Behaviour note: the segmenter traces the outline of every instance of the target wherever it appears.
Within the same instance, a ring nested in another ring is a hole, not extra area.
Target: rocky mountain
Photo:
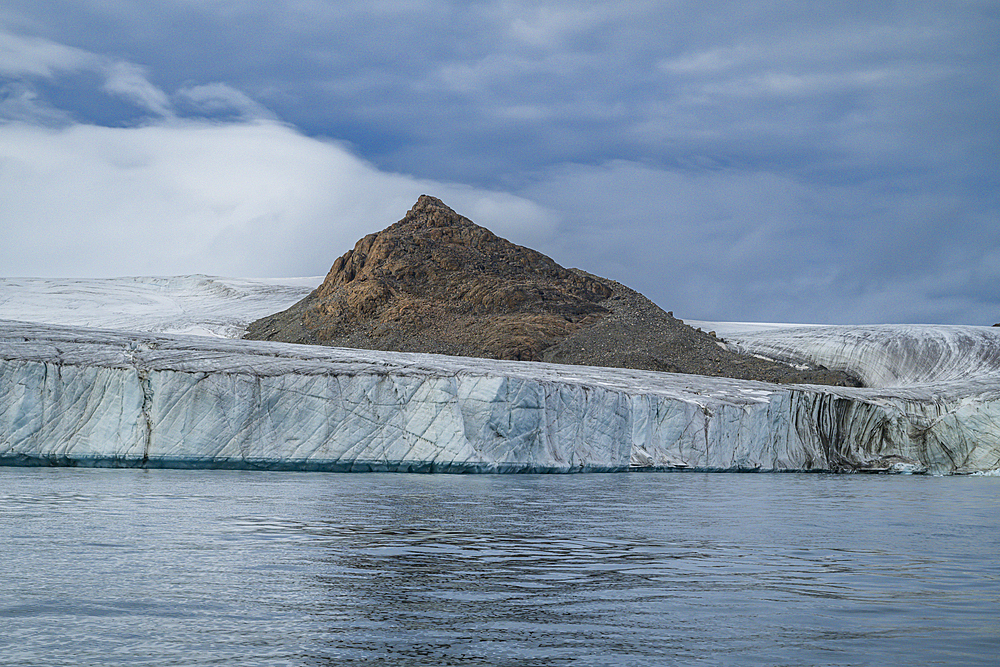
[[[761,380],[858,386],[855,377],[821,368],[798,370],[791,366],[733,352],[712,334],[691,328],[638,293],[614,281],[563,267],[539,252],[513,244],[459,214],[434,197],[422,195],[401,221],[364,238],[335,262],[321,286],[289,309],[252,322],[244,338],[367,349],[434,353],[460,356],[641,369]]]

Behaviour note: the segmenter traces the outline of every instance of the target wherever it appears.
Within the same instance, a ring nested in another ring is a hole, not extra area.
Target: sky
[[[4,0],[0,14],[0,277],[65,277],[204,274],[239,277],[320,276],[361,237],[401,219],[420,194],[430,194],[504,238],[636,289],[679,317],[699,320],[857,324],[873,323],[992,324],[1000,320],[1000,3],[995,0],[879,1],[574,0],[566,2],[405,0],[248,2],[232,0]]]

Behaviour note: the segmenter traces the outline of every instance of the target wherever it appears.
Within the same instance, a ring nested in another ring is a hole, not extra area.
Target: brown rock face
[[[611,290],[598,280],[569,271],[541,253],[511,243],[453,211],[438,199],[423,195],[403,219],[383,231],[360,239],[354,248],[335,261],[325,281],[296,311],[302,329],[292,335],[293,342],[314,342],[363,348],[429,352],[519,360],[540,360],[542,351],[554,341],[609,312],[598,303],[611,295]],[[247,337],[288,340],[288,335],[273,336],[290,323],[255,321]]]
[[[712,335],[687,326],[639,294],[615,282],[579,271],[563,268],[542,253],[510,243],[452,210],[438,199],[423,194],[402,220],[375,234],[367,235],[334,263],[323,283],[310,295],[287,310],[251,323],[245,338],[371,349],[616,367],[724,376],[779,382],[801,382],[856,385],[854,378],[822,369],[798,371],[786,365],[734,354]]]

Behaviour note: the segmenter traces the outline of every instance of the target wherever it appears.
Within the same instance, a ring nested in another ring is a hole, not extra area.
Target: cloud
[[[33,87],[18,82],[0,86],[0,123],[3,119],[39,123],[46,125],[63,125],[71,122],[71,115],[42,101]]]
[[[7,275],[109,276],[143,274],[209,273],[243,276],[276,276],[324,274],[335,259],[364,235],[398,220],[421,193],[440,196],[454,208],[518,242],[534,245],[552,231],[553,214],[527,200],[497,191],[386,172],[361,159],[338,142],[308,137],[276,119],[273,113],[239,89],[220,82],[184,86],[170,94],[151,82],[147,68],[39,39],[22,39],[2,33],[7,50],[4,71],[14,79],[0,93],[0,199],[0,224],[6,232],[0,255],[0,269]],[[98,74],[102,91],[128,101],[149,114],[141,124],[116,128],[73,120],[71,115],[47,103],[35,90],[33,78],[55,81],[78,70]]]
[[[686,317],[856,321],[997,321],[1000,306],[994,292],[1000,184],[996,171],[1000,16],[992,2],[882,4],[850,0],[794,5],[774,0],[600,3],[528,0],[240,3],[151,0],[141,10],[118,0],[7,1],[0,22],[31,36],[0,34],[0,118],[3,143],[19,125],[33,138],[0,166],[0,176],[17,173],[37,210],[72,219],[75,196],[95,236],[136,217],[114,208],[119,200],[159,221],[136,238],[155,241],[146,266],[181,267],[182,244],[159,231],[175,220],[192,240],[184,269],[232,273],[245,256],[280,273],[299,272],[269,256],[299,256],[301,266],[328,266],[330,251],[313,240],[332,219],[395,221],[421,190],[439,195],[459,211],[513,238],[569,263],[620,279]],[[329,231],[336,244],[351,243],[359,234]],[[85,261],[68,250],[62,257],[74,271]],[[173,259],[151,261],[161,249]],[[39,162],[24,162],[33,146]]]
[[[56,43],[42,38],[22,36],[0,31],[0,76],[9,77],[33,76],[40,77],[51,77],[61,72],[99,67],[102,59],[84,50]]]
[[[111,62],[105,64],[102,68],[106,78],[103,88],[107,92],[118,95],[135,103],[140,107],[149,111],[158,116],[170,117],[174,114],[168,97],[165,93],[149,81],[144,68],[127,62]]]
[[[151,1],[151,10],[139,13],[126,4],[81,0],[44,12],[25,0],[11,0],[11,6],[45,26],[46,33],[99,53],[127,53],[154,74],[154,83],[167,92],[222,83],[308,135],[340,138],[381,167],[422,177],[500,187],[556,163],[600,164],[618,158],[668,167],[707,160],[769,168],[779,161],[787,168],[844,178],[844,165],[891,169],[938,148],[940,132],[927,132],[926,117],[949,112],[953,124],[968,125],[975,110],[995,110],[996,17],[983,2],[964,3],[946,9],[923,5],[901,8],[863,2],[817,3],[801,9],[770,0],[740,5],[731,1],[595,3],[507,0],[455,4],[444,0],[366,3],[183,3]],[[873,156],[869,146],[885,143],[874,134],[893,140],[887,151]],[[101,119],[80,116],[81,120],[109,124]],[[843,131],[859,138],[842,142]]]
[[[365,235],[397,221],[421,193],[435,194],[466,215],[521,243],[533,244],[551,232],[552,214],[529,201],[511,195],[382,172],[335,143],[311,139],[282,124],[272,122],[216,123],[173,120],[134,128],[111,128],[77,124],[59,130],[20,123],[0,124],[0,201],[8,202],[0,212],[5,241],[0,250],[0,266],[6,276],[74,276],[165,275],[203,273],[252,277],[326,274],[333,260]]]
[[[173,111],[167,95],[149,81],[143,67],[44,39],[24,37],[0,30],[0,75],[10,80],[2,88],[4,102],[0,106],[0,120],[22,120],[51,124],[62,124],[72,116],[64,111],[59,111],[40,96],[36,84],[38,80],[53,81],[80,73],[98,74],[103,80],[103,91],[131,102],[140,108],[157,116],[172,117]]]
[[[664,169],[627,161],[614,161],[598,166],[573,165],[555,168],[520,194],[562,215],[561,228],[544,249],[561,263],[618,279],[650,297],[664,308],[690,319],[829,323],[952,322],[991,324],[1000,310],[1000,301],[994,291],[1000,234],[991,205],[943,192],[884,192],[863,183],[817,185],[782,173],[726,169],[693,171]]]
[[[614,17],[613,9],[603,4],[587,7],[571,4],[567,5],[545,5],[530,7],[517,7],[516,11],[511,12],[509,27],[510,36],[530,46],[553,50],[565,48],[570,42],[592,33]]]
[[[204,114],[234,113],[238,116],[248,120],[277,120],[275,114],[242,92],[225,84],[216,82],[211,84],[191,86],[178,91],[176,97]]]

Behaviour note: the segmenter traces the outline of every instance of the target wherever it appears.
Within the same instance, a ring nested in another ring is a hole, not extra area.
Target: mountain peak
[[[511,243],[454,211],[438,198],[423,194],[402,219],[377,233],[367,235],[334,262],[326,278],[310,297],[312,306],[302,315],[303,340],[345,345],[432,351],[463,355],[538,361],[544,348],[582,325],[609,313],[601,304],[613,291],[600,279],[564,268],[540,252]]]
[[[454,210],[449,207],[440,199],[426,194],[421,194],[407,215],[421,211],[438,210],[457,215]]]
[[[613,281],[563,267],[540,252],[511,243],[452,210],[439,199],[423,194],[402,219],[377,233],[367,235],[334,262],[324,282],[306,298],[285,311],[261,319],[248,326],[247,338],[370,349],[437,353],[473,357],[595,365],[734,376],[773,381],[850,382],[850,378],[797,371],[786,365],[743,357],[721,347],[714,335],[691,329],[636,292]]]

